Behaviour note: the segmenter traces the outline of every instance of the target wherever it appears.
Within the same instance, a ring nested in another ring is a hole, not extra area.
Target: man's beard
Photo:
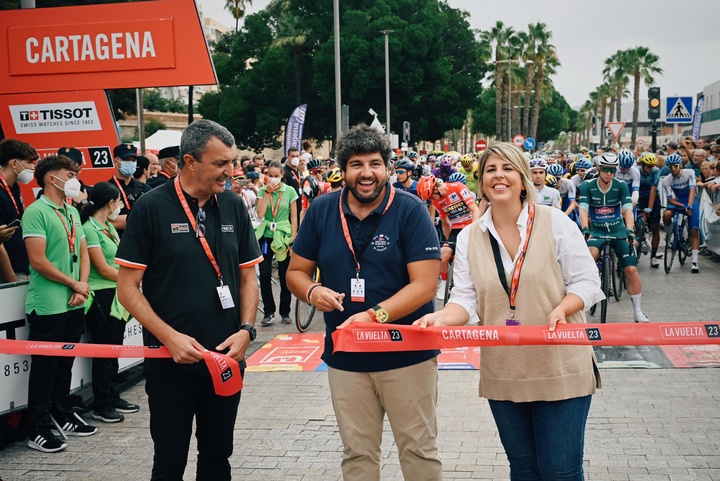
[[[348,187],[355,198],[358,202],[367,204],[371,203],[376,200],[382,191],[385,185],[385,181],[378,182],[375,190],[371,192],[368,196],[362,197],[357,189],[357,185],[359,181],[352,183],[348,183]]]

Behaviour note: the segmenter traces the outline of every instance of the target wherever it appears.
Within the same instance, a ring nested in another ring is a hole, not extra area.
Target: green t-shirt
[[[275,218],[273,220],[272,209],[270,201],[268,199],[267,207],[264,218],[265,220],[279,222],[283,220],[289,221],[289,218],[291,210],[290,203],[297,201],[298,195],[295,189],[282,183],[280,189],[272,194],[272,206],[276,206],[277,210]],[[264,236],[268,238],[273,238],[274,232],[270,231],[269,224],[265,231]],[[258,199],[262,199],[266,193],[266,187],[262,187],[258,193]],[[282,196],[279,207],[277,205],[278,199],[282,192]]]
[[[80,249],[81,241],[85,236],[80,220],[80,215],[76,208],[65,204],[60,208],[43,195],[26,209],[22,219],[23,238],[34,237],[43,237],[46,241],[45,256],[57,269],[75,280],[79,280],[80,270]],[[68,303],[73,292],[70,287],[47,279],[30,266],[30,280],[26,300],[26,313],[30,313],[34,310],[38,315],[50,315],[63,313],[83,307],[70,307]],[[67,230],[73,231],[73,224],[75,231],[74,253],[75,261],[69,246],[69,236]]]
[[[102,249],[104,257],[108,265],[119,270],[119,266],[115,262],[115,257],[119,242],[119,237],[117,232],[113,225],[107,221],[105,226],[101,224],[91,216],[83,225],[88,249]],[[103,289],[116,288],[117,282],[104,278],[91,263],[89,281],[90,289],[94,291]]]

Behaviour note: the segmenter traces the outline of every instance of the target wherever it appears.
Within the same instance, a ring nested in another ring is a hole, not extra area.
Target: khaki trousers
[[[400,466],[406,481],[437,481],[442,479],[442,467],[437,448],[437,421],[436,416],[437,392],[437,357],[415,365],[381,372],[353,372],[328,368],[328,377],[332,400],[342,442],[344,446],[344,456],[341,464],[344,481],[380,481],[380,458],[384,416],[386,412],[398,449]]]

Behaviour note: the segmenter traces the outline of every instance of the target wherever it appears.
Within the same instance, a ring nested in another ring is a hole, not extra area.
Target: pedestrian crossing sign
[[[665,123],[692,123],[692,103],[693,105],[692,97],[668,97],[666,100],[666,116]]]

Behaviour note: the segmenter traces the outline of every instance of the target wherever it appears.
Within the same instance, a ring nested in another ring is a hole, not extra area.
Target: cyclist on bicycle
[[[661,256],[657,256],[657,252],[660,239],[659,229],[660,213],[660,201],[657,195],[660,169],[656,168],[657,158],[655,154],[650,152],[645,152],[639,157],[640,169],[640,182],[638,204],[638,211],[642,212],[646,224],[652,234],[650,264],[651,268],[658,268]]]
[[[408,159],[402,159],[395,163],[395,173],[397,177],[397,182],[393,183],[393,187],[417,195],[416,186],[417,188],[417,182],[413,178],[415,167],[414,163]]]
[[[575,174],[570,179],[574,184],[576,189],[576,193],[579,192],[579,188],[583,181],[587,170],[593,167],[593,162],[583,156],[574,163]]]
[[[640,174],[639,169],[635,166],[636,162],[636,158],[633,152],[629,149],[622,149],[618,155],[619,168],[616,170],[615,178],[624,182],[627,183],[631,194],[632,203],[634,208],[638,202],[640,182]]]
[[[627,289],[633,305],[635,322],[650,322],[641,309],[642,283],[637,268],[637,260],[634,250],[630,248],[630,243],[634,243],[634,217],[632,211],[632,203],[627,184],[614,178],[619,163],[616,155],[608,153],[597,156],[599,173],[597,178],[581,184],[579,197],[580,217],[580,225],[586,238],[591,255],[597,260],[603,244],[608,241],[615,252],[623,268],[627,281]],[[602,237],[611,238],[610,240],[593,237]]]
[[[473,175],[473,166],[476,165],[476,161],[475,157],[471,154],[465,154],[460,161],[461,165],[458,168],[458,172],[462,174],[466,177],[466,184],[470,192],[477,195],[478,187],[478,181]]]
[[[691,169],[681,169],[682,158],[677,154],[671,154],[666,159],[666,165],[669,169],[671,175],[666,176],[662,181],[668,204],[663,216],[663,222],[667,231],[673,228],[673,215],[677,212],[682,213],[688,216],[688,227],[691,244],[692,262],[692,273],[699,273],[698,261],[699,249],[699,237],[698,233],[699,223],[699,200],[696,195],[696,183],[695,172]]]
[[[561,209],[573,220],[577,222],[577,213],[576,190],[574,183],[569,179],[563,177],[564,170],[562,164],[555,164],[549,165],[547,172],[557,179],[557,189],[561,198]]]
[[[437,291],[437,297],[444,300],[445,288],[448,275],[448,265],[454,253],[454,247],[458,233],[465,227],[481,217],[481,210],[475,202],[470,192],[463,183],[447,183],[431,175],[419,179],[416,192],[422,201],[431,200],[432,207],[438,212],[441,221],[443,236],[448,243],[444,243],[441,249],[441,262],[440,273],[441,281]]]
[[[530,160],[530,166],[533,186],[535,187],[536,204],[561,208],[561,201],[560,194],[557,189],[547,186],[545,182],[547,175],[548,164],[545,158],[539,157],[541,158],[534,158]]]

